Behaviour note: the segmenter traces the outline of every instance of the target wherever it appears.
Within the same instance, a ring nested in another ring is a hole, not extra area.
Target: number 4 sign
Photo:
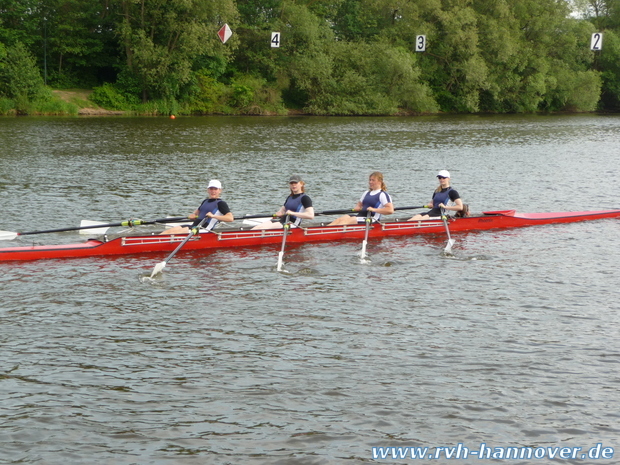
[[[591,43],[591,50],[594,51],[599,51],[602,49],[603,33],[594,33],[592,34]]]
[[[280,40],[281,40],[279,32],[272,32],[271,35],[271,47],[274,48],[280,47]]]

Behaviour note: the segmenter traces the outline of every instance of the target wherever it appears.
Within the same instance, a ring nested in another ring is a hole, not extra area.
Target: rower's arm
[[[379,208],[370,207],[366,210],[373,212],[374,213],[378,213],[382,215],[388,215],[394,213],[394,207],[392,202],[385,204],[383,207]]]
[[[313,219],[315,215],[314,214],[314,208],[312,207],[308,207],[302,212],[294,212],[290,210],[286,211],[286,214],[288,214],[295,217],[303,219]]]
[[[463,208],[463,203],[461,199],[459,198],[454,201],[455,205],[451,206],[440,204],[441,207],[443,205],[443,208],[448,211],[461,211]]]
[[[214,215],[214,214],[210,212],[205,215],[211,218],[214,218],[219,221],[224,222],[230,222],[234,221],[234,216],[232,212],[229,212],[225,215]]]

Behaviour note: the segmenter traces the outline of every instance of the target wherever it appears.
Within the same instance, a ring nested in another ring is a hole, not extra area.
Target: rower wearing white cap
[[[222,185],[218,179],[212,179],[208,185],[208,198],[191,214],[187,218],[195,220],[192,224],[176,226],[166,230],[161,234],[176,234],[189,233],[189,229],[196,226],[206,217],[212,218],[202,228],[209,230],[213,229],[217,223],[221,221],[228,222],[234,221],[234,217],[226,202],[221,199]]]
[[[408,221],[426,219],[432,217],[441,217],[441,209],[457,212],[463,210],[463,203],[458,192],[450,186],[450,173],[446,170],[440,170],[437,175],[439,185],[433,194],[432,200],[428,206],[432,209],[425,213],[415,215]],[[448,205],[451,201],[453,205]]]
[[[282,228],[287,216],[294,226],[298,226],[303,219],[314,219],[314,210],[311,199],[305,192],[305,184],[301,177],[297,175],[292,175],[289,179],[290,194],[286,199],[283,206],[274,214],[274,219],[259,224],[251,229],[271,229]]]

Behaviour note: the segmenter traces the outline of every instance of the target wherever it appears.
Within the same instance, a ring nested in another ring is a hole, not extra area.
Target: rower
[[[305,183],[299,175],[292,175],[289,179],[289,184],[290,194],[286,199],[283,206],[273,215],[274,219],[269,220],[255,226],[251,229],[273,229],[282,228],[287,218],[291,218],[293,226],[297,226],[301,223],[302,219],[314,219],[314,210],[311,199],[305,192]]]
[[[382,215],[388,215],[394,213],[394,208],[391,197],[387,192],[387,188],[385,184],[383,174],[380,172],[376,171],[370,174],[368,182],[370,188],[365,192],[352,210],[359,212],[357,215],[344,215],[331,222],[328,226],[333,225],[344,225],[348,224],[365,223],[368,212],[372,213],[371,217],[373,222],[378,222]]]
[[[447,211],[461,212],[463,210],[464,206],[459,194],[456,190],[451,187],[450,173],[446,170],[440,170],[437,175],[437,177],[439,184],[435,190],[428,206],[432,209],[424,213],[418,214],[409,219],[408,221],[412,221],[433,218],[439,218],[442,214],[442,208]],[[451,201],[453,205],[448,205]]]
[[[212,179],[208,185],[208,198],[191,214],[187,217],[195,221],[191,224],[176,226],[164,231],[160,234],[188,234],[190,229],[196,226],[206,217],[211,218],[204,226],[203,230],[210,231],[221,221],[228,222],[234,221],[234,217],[226,202],[221,199],[222,185],[218,179]]]

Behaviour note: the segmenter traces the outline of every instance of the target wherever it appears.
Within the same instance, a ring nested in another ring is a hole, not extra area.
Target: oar
[[[205,216],[198,225],[190,229],[190,233],[188,235],[176,248],[165,260],[157,264],[154,268],[151,274],[151,278],[158,274],[162,272],[166,265],[187,242],[196,234],[206,221],[210,219],[208,216]]]
[[[282,269],[284,252],[286,240],[290,227],[289,219],[290,215],[286,215],[284,224],[283,225],[283,237],[281,249],[278,256],[277,270],[279,273]]]
[[[189,218],[183,217],[177,217],[175,218],[167,218],[152,220],[144,220],[134,219],[116,223],[98,224],[93,224],[77,227],[72,227],[46,230],[23,232],[0,231],[0,240],[13,240],[18,236],[39,234],[60,232],[73,231],[88,229],[92,229],[116,227],[132,227],[134,226],[187,220]]]
[[[446,231],[448,239],[448,241],[444,250],[445,253],[451,253],[452,246],[454,245],[455,241],[451,238],[448,224],[448,220],[447,215],[444,209],[442,207],[441,211],[441,215]]]
[[[366,255],[366,248],[368,240],[369,232],[372,221],[371,216],[370,218],[371,212],[367,210],[367,215],[365,220],[366,224],[365,235],[364,239],[362,243],[362,248],[360,254],[361,260],[365,259]]]

